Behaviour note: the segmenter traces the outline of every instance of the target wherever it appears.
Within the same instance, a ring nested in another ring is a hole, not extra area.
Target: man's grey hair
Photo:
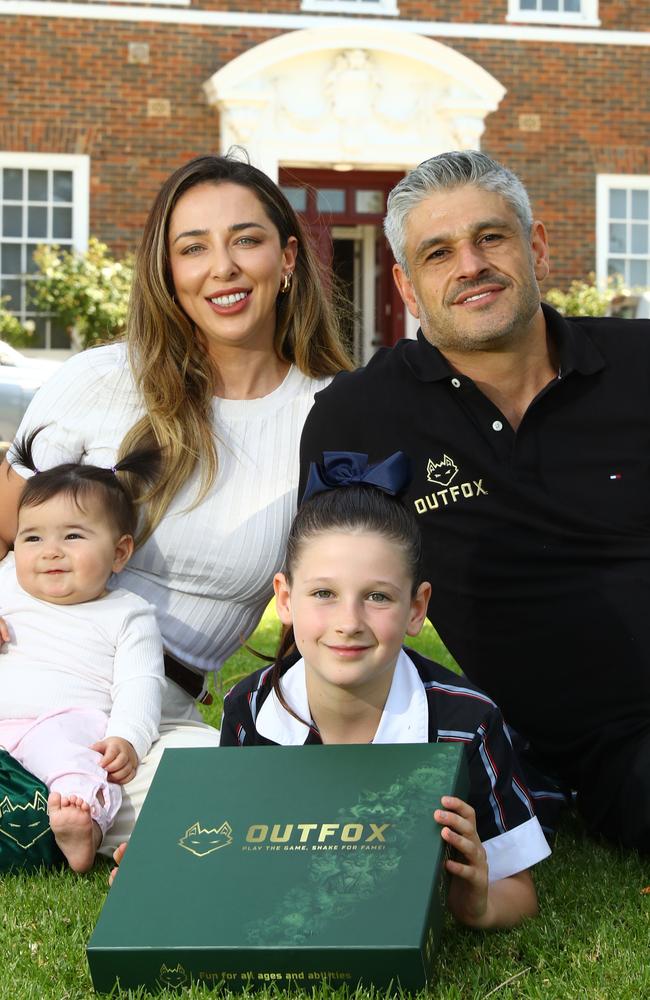
[[[384,222],[384,231],[397,262],[408,276],[408,269],[405,252],[406,226],[409,214],[418,203],[434,192],[470,185],[501,195],[515,212],[525,234],[530,234],[533,222],[531,205],[527,192],[519,178],[510,170],[480,151],[469,150],[445,152],[424,161],[405,176],[391,191],[387,200],[387,212]]]

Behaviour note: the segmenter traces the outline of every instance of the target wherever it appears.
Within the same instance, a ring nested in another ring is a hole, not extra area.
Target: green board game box
[[[445,902],[444,860],[446,848],[432,814],[444,793],[467,797],[468,776],[460,744],[389,745],[179,749],[165,751],[115,883],[110,890],[86,951],[96,991],[143,986],[153,990],[197,982],[213,986],[222,983],[233,991],[274,983],[283,988],[295,983],[309,991],[320,983],[420,989],[427,984],[439,938]]]

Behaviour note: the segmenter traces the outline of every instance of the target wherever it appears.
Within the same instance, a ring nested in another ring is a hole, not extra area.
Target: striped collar
[[[415,665],[403,649],[398,657],[389,693],[373,743],[393,744],[398,743],[428,743],[428,706],[426,692]],[[273,690],[263,703],[256,720],[256,729],[261,736],[279,745],[288,746],[303,745],[308,737],[311,718],[307,695],[304,660],[301,659],[286,671],[281,680],[282,690],[285,700],[306,723],[301,722],[289,713],[281,704]]]

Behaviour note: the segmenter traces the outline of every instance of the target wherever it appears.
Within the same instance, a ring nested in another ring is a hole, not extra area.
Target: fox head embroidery
[[[454,461],[450,457],[445,454],[440,462],[435,463],[430,459],[427,465],[427,480],[440,486],[447,487],[458,473],[458,468]]]
[[[172,968],[168,967],[164,964],[161,966],[158,978],[162,985],[175,989],[187,984],[187,974],[180,962],[176,967]]]
[[[198,822],[192,825],[179,840],[179,845],[197,856],[202,857],[232,843],[232,829],[227,821],[218,828],[207,829],[201,827]]]
[[[12,840],[20,847],[25,850],[32,846],[37,840],[49,831],[49,824],[47,812],[47,801],[40,791],[36,791],[32,801],[24,804],[13,804],[7,795],[0,802],[0,833]]]

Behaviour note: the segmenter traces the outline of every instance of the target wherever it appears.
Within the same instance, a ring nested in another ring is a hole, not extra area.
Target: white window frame
[[[301,11],[340,14],[356,14],[384,16],[395,16],[399,15],[398,0],[301,0]]]
[[[72,232],[70,241],[66,240],[65,246],[84,253],[88,248],[89,228],[89,199],[90,157],[86,155],[0,151],[0,169],[11,168],[70,171],[73,175]],[[28,240],[27,234],[22,234],[20,238],[5,238],[0,231],[0,241],[14,241],[21,245]],[[39,348],[34,350],[50,350],[50,331],[48,323],[45,348]],[[42,243],[56,243],[55,238],[38,240]],[[17,314],[24,319],[27,311]],[[28,242],[35,242],[34,238]]]
[[[89,3],[105,4],[126,3],[130,5],[145,4],[157,6],[172,6],[189,7],[193,0],[85,0]]]
[[[650,175],[632,174],[598,174],[596,185],[596,257],[597,279],[600,286],[605,288],[608,278],[608,270],[607,266],[609,258],[616,255],[609,253],[609,193],[612,188],[633,189],[639,190],[647,189],[650,197]],[[650,258],[650,246],[647,255],[636,255],[641,259]],[[629,254],[617,255],[628,258],[636,256]]]
[[[511,22],[537,24],[554,24],[567,26],[596,27],[600,26],[598,6],[598,0],[581,0],[581,12],[573,12],[533,10],[521,10],[521,0],[508,0],[508,10],[506,21]]]

